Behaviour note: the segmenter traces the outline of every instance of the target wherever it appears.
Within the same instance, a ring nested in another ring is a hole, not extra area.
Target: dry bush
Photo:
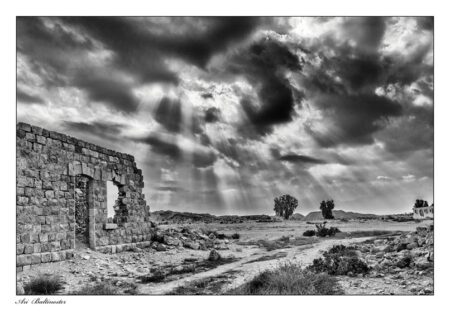
[[[333,275],[337,275],[358,274],[366,274],[370,269],[366,263],[358,258],[354,247],[347,247],[343,245],[336,245],[324,253],[322,258],[314,259],[312,265],[309,266],[308,269],[316,273],[320,273],[324,272]]]
[[[253,279],[245,284],[229,292],[228,294],[235,295],[329,295],[342,294],[343,292],[338,283],[336,278],[332,277],[325,273],[317,274],[303,269],[297,264],[287,262],[279,266],[277,269],[265,271],[261,273]]]
[[[60,278],[56,276],[41,275],[35,278],[28,283],[24,286],[24,291],[26,295],[49,295],[54,294],[58,291],[63,288],[62,282]]]

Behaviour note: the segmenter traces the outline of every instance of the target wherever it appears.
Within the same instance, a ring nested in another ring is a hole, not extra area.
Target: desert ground
[[[267,270],[273,270],[284,263],[295,263],[305,268],[335,245],[355,246],[358,256],[369,265],[370,271],[364,274],[352,273],[336,276],[343,294],[361,295],[366,294],[381,294],[388,295],[433,294],[433,265],[434,257],[432,220],[399,222],[378,220],[329,220],[327,226],[337,227],[341,232],[332,237],[303,236],[304,231],[315,229],[315,223],[302,221],[261,222],[249,221],[241,223],[176,224],[158,225],[159,241],[144,249],[137,248],[117,254],[104,254],[85,248],[76,249],[74,259],[39,265],[17,273],[17,293],[23,294],[25,286],[36,277],[43,276],[59,277],[64,287],[58,291],[58,295],[88,294],[93,296],[100,285],[100,294],[134,295],[191,294],[216,295],[227,294]],[[204,242],[198,243],[193,239],[185,237],[200,237]]]

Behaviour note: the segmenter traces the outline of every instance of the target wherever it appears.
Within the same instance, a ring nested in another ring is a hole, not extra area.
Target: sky
[[[283,194],[290,194],[299,200],[296,212],[305,213],[319,209],[320,201],[334,198],[336,209],[382,214],[410,212],[416,197],[433,202],[434,108],[433,19],[428,17],[115,17],[17,17],[17,120],[65,133],[108,148],[133,155],[144,176],[146,201],[152,210],[171,210],[220,214],[273,214],[273,198]]]

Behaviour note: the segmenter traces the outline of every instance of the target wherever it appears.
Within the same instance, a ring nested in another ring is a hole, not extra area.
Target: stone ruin
[[[150,211],[142,191],[144,185],[142,171],[138,169],[133,156],[103,148],[66,135],[23,123],[18,123],[16,133],[16,174],[16,194],[17,198],[16,209],[16,265],[18,270],[42,263],[61,261],[72,258],[76,249],[88,247],[101,252],[114,253],[136,248],[150,246],[155,230],[154,225],[150,220]],[[113,212],[108,214],[107,201],[107,181],[113,182],[118,191]]]

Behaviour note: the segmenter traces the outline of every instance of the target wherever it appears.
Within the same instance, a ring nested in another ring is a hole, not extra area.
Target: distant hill
[[[360,213],[348,211],[338,210],[333,210],[333,216],[337,219],[359,219],[357,218],[372,219],[379,218],[379,216],[374,214]],[[305,221],[317,221],[324,220],[323,216],[321,211],[314,211],[306,215],[303,219]]]
[[[288,219],[291,220],[295,220],[297,221],[304,220],[305,216],[299,213],[295,213]]]
[[[238,223],[246,221],[267,222],[274,222],[279,220],[273,217],[266,215],[247,215],[243,216],[233,215],[229,215],[217,216],[206,213],[200,213],[180,212],[168,210],[162,210],[158,211],[151,212],[151,219],[156,222],[161,223],[174,223],[172,224],[187,223],[197,222],[206,223],[216,222],[223,223]]]
[[[202,213],[180,212],[168,210],[161,210],[157,211],[151,212],[151,219],[158,223],[169,223],[173,224],[192,223],[198,222],[199,223],[210,223],[214,222],[219,223],[241,223],[245,221],[268,222],[274,222],[281,221],[280,217],[265,215],[246,215],[242,216],[234,215],[229,215],[217,216],[206,213]],[[372,219],[379,218],[381,217],[374,214],[370,214],[339,210],[334,210],[333,213],[335,219],[359,219],[357,218]],[[314,211],[309,213],[305,216],[299,213],[296,213],[291,216],[289,220],[300,221],[320,221],[324,220],[321,211]]]

